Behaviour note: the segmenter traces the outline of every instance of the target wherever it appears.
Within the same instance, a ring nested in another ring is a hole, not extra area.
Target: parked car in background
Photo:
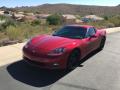
[[[53,35],[41,35],[34,37],[30,40],[27,43],[23,48],[23,57],[27,63],[28,62],[31,66],[32,65],[38,66],[42,68],[53,69],[60,69],[71,68],[80,60],[93,51],[97,49],[103,49],[106,39],[106,31],[104,30],[99,30],[94,27],[95,26],[81,25],[68,25],[66,26],[65,26],[59,30],[53,33]]]

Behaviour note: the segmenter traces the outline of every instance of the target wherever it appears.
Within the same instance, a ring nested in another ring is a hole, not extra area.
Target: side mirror
[[[56,30],[54,31],[53,31],[52,35],[55,36],[55,33],[58,31]]]
[[[90,38],[96,38],[98,36],[94,35],[91,35]]]

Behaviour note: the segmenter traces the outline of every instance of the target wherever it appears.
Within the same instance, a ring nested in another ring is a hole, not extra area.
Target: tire
[[[100,44],[99,49],[100,50],[102,50],[104,47],[106,39],[106,37],[103,37]]]
[[[79,60],[80,58],[80,51],[76,49],[72,51],[68,59],[67,65],[67,69],[73,69]]]

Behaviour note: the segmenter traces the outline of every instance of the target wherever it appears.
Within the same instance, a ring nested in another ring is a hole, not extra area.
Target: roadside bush
[[[7,18],[5,16],[1,15],[0,16],[0,20],[5,20]]]
[[[108,20],[110,18],[107,16],[102,17],[105,19],[103,20]]]
[[[95,22],[89,22],[88,25],[90,25],[94,26],[98,28],[110,28],[115,27],[115,24],[111,22],[108,20],[107,21],[105,20],[101,21]]]
[[[35,20],[31,22],[31,25],[36,26],[36,25],[40,25],[41,23],[41,21],[39,20]]]
[[[6,33],[9,38],[9,40],[19,40],[20,42],[23,41],[24,38],[22,30],[21,30],[18,28],[13,26],[9,26],[6,31]]]
[[[0,40],[6,38],[8,37],[4,34],[6,33],[0,32]]]
[[[109,23],[106,24],[107,29],[108,28],[111,28],[115,26],[114,24],[109,22]]]
[[[94,26],[98,28],[105,28],[105,26],[106,22],[104,21],[100,21],[96,22],[89,22],[88,25],[90,25]]]
[[[110,22],[114,24],[116,28],[117,27],[120,26],[120,15],[115,15],[117,16],[114,16],[108,19],[109,21]]]
[[[37,35],[44,34],[48,34],[52,32],[52,28],[51,28],[48,26],[44,25],[40,26],[42,25],[34,26],[34,27],[29,24],[26,24],[25,23],[15,26],[9,26],[6,30],[6,34],[9,38],[11,40],[17,40],[22,41],[26,39],[30,38]]]
[[[58,14],[55,14],[48,16],[47,21],[49,25],[58,25],[62,24],[62,15]]]
[[[17,24],[17,22],[15,20],[7,18],[6,20],[5,18],[5,22],[1,24],[0,25],[0,31],[4,32],[5,31],[7,27],[12,26],[16,26]]]

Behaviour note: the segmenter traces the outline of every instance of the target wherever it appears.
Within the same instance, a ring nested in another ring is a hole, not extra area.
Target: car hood
[[[55,36],[46,35],[42,35],[44,36],[39,36],[32,39],[31,41],[31,45],[29,46],[42,50],[42,51],[45,50],[43,51],[48,50],[52,50],[56,48],[63,47],[69,44],[73,44],[78,40],[61,37]]]

